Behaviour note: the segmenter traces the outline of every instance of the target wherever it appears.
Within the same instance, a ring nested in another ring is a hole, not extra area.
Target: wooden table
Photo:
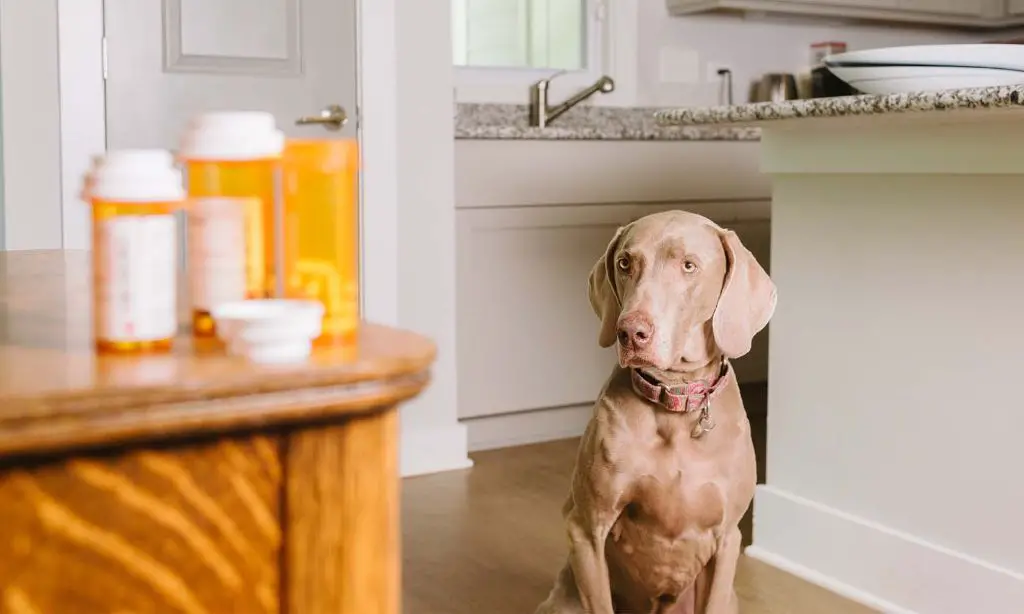
[[[174,354],[139,357],[96,356],[91,347],[88,253],[49,251],[0,254],[0,613],[46,614],[141,613],[225,614],[229,613],[398,614],[400,606],[396,405],[418,394],[427,383],[435,349],[429,340],[408,332],[367,325],[361,335],[359,350],[317,349],[309,364],[290,367],[257,367],[182,337]]]

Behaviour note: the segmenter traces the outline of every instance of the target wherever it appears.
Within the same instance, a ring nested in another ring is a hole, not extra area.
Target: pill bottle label
[[[192,201],[189,209],[187,225],[188,264],[192,305],[194,309],[208,312],[222,303],[246,299],[246,237],[245,200],[226,198],[199,198]]]
[[[94,241],[96,263],[94,291],[96,295],[95,325],[97,338],[115,342],[161,340],[174,337],[177,331],[176,288],[176,247],[177,239],[175,219],[172,214],[117,216],[97,222]]]

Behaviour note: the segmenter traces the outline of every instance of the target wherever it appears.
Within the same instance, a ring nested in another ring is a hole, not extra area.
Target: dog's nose
[[[617,334],[618,340],[621,345],[629,347],[640,348],[647,346],[651,341],[654,331],[653,323],[645,316],[639,314],[635,314],[622,319],[619,323]]]

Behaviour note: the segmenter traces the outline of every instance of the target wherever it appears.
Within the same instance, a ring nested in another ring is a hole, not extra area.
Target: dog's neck
[[[712,397],[724,387],[732,373],[729,363],[721,358],[717,358],[706,365],[691,371],[670,372],[653,369],[630,368],[630,377],[634,392],[643,399],[663,407],[669,411],[687,413],[699,410],[706,413]]]
[[[713,381],[718,377],[723,368],[725,361],[724,357],[717,355],[704,364],[684,363],[679,370],[664,370],[653,368],[641,368],[644,374],[666,386],[679,386],[698,381]]]

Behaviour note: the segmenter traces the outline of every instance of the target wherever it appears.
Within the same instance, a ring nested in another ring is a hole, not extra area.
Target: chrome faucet
[[[613,79],[607,76],[602,76],[592,85],[580,91],[563,102],[553,107],[548,105],[548,96],[549,86],[552,80],[563,72],[562,71],[531,85],[530,90],[530,115],[529,120],[530,126],[543,128],[576,105],[597,93],[609,93],[614,91],[615,85]]]

